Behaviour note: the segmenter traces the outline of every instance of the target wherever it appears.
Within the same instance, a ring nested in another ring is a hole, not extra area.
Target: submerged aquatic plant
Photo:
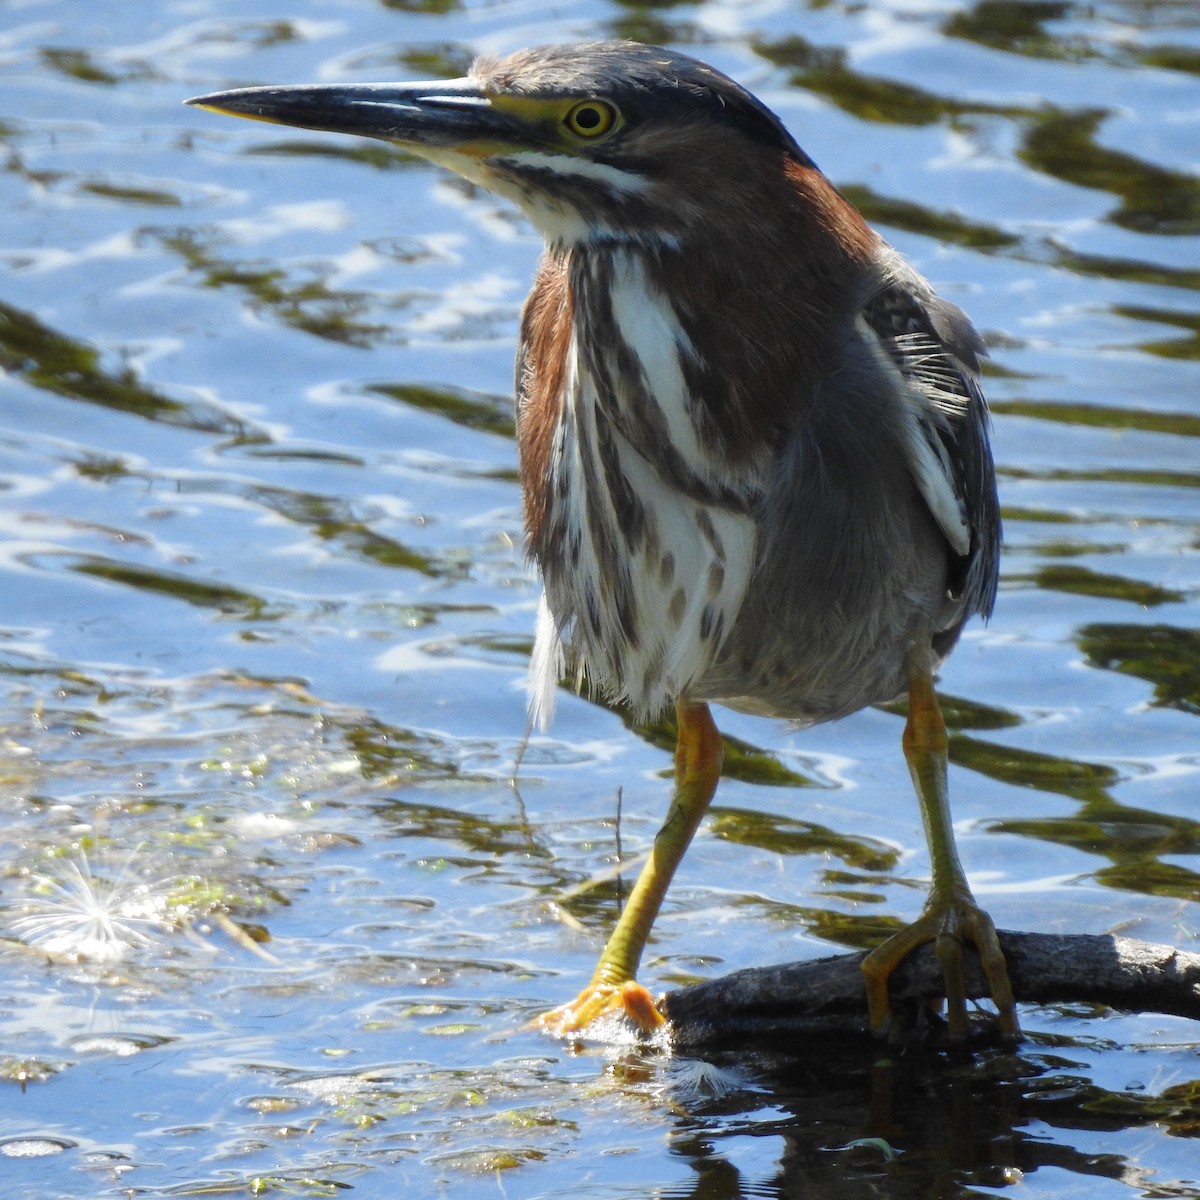
[[[172,923],[168,914],[169,895],[166,883],[148,883],[132,876],[129,856],[111,878],[94,874],[86,857],[62,862],[54,874],[40,873],[33,875],[36,891],[24,901],[25,914],[11,923],[10,931],[22,941],[51,954],[111,962],[122,958],[133,949],[151,944],[151,932],[164,930]]]

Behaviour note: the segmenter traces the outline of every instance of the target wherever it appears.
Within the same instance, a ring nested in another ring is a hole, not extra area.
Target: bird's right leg
[[[946,984],[948,1030],[953,1038],[964,1038],[968,1032],[966,989],[963,975],[962,942],[975,944],[999,1014],[1001,1033],[1012,1038],[1019,1037],[1019,1026],[1007,967],[991,917],[975,902],[957,853],[951,820],[947,781],[948,737],[927,660],[914,654],[910,666],[908,716],[902,744],[919,800],[931,860],[932,883],[922,916],[867,955],[862,964],[872,1029],[881,1034],[891,1024],[887,982],[894,968],[917,946],[933,942]]]
[[[652,851],[606,945],[589,984],[574,1000],[545,1014],[536,1023],[557,1037],[579,1032],[603,1014],[622,1009],[641,1029],[651,1030],[664,1022],[649,992],[635,981],[636,970],[669,885],[715,792],[723,760],[723,742],[707,706],[682,699],[676,703],[678,730],[675,767],[675,792],[666,819],[656,837]]]

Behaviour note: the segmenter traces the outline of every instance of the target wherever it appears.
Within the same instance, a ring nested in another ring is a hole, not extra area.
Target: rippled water
[[[453,0],[129,4],[0,2],[0,520],[0,921],[0,1158],[13,1197],[158,1195],[585,1196],[980,1195],[1023,1182],[1023,1195],[1187,1195],[1200,1186],[1196,1024],[1070,1007],[1025,1010],[1029,1039],[1017,1053],[868,1063],[859,1047],[793,1063],[742,1061],[717,1086],[696,1064],[608,1051],[578,1056],[520,1028],[525,1017],[580,986],[615,911],[616,809],[627,862],[648,845],[664,806],[670,754],[656,734],[571,695],[509,784],[525,727],[520,689],[538,590],[523,565],[510,407],[512,341],[539,243],[509,207],[388,147],[220,119],[179,105],[183,97],[239,83],[458,75],[477,52],[614,33],[689,47],[760,92],[839,185],[986,332],[1007,544],[997,617],[971,630],[944,673],[960,846],[980,895],[1004,928],[1123,932],[1196,950],[1198,918],[1200,343],[1200,16],[1191,0],[640,4]],[[871,943],[920,909],[927,863],[892,712],[870,711],[803,735],[727,713],[721,727],[746,744],[659,920],[644,977],[657,986]]]

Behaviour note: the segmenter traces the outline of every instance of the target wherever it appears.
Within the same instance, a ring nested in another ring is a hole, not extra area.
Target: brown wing
[[[524,306],[515,369],[516,421],[520,473],[523,487],[525,524],[531,552],[540,560],[549,531],[547,524],[553,443],[564,400],[574,315],[566,258],[546,253],[540,262],[531,291]]]

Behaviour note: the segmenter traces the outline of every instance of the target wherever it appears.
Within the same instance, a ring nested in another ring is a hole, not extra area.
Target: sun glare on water
[[[124,958],[131,950],[151,944],[153,933],[165,930],[171,924],[166,887],[130,877],[128,862],[110,877],[94,874],[86,858],[64,861],[54,875],[42,873],[33,876],[34,892],[20,905],[25,914],[10,922],[10,931],[22,941],[51,955],[111,962]]]

